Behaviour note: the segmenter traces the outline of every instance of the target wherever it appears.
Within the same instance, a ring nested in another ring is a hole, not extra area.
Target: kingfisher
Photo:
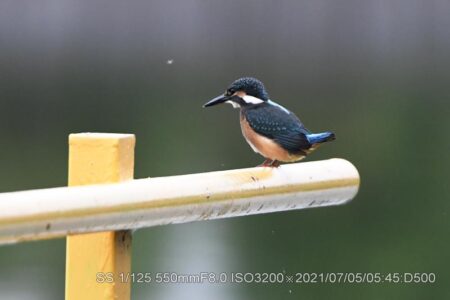
[[[278,167],[281,162],[293,162],[301,160],[317,148],[321,144],[335,139],[335,134],[329,131],[318,133],[313,133],[306,128],[297,116],[286,108],[278,104],[270,99],[265,87],[261,81],[252,77],[245,77],[236,80],[226,89],[225,93],[207,102],[203,107],[208,107],[223,103],[229,103],[235,108],[240,109],[240,123],[242,133],[247,142],[253,150],[263,156],[266,160],[259,166],[272,167]]]

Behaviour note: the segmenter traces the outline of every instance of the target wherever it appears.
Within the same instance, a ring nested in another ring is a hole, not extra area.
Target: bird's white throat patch
[[[240,105],[237,103],[233,101],[229,101],[231,100],[225,102],[228,103],[232,105],[234,109],[235,108],[240,108]]]

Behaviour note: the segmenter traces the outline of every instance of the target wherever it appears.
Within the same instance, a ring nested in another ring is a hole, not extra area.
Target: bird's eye
[[[226,96],[231,96],[234,92],[235,91],[229,90],[228,89],[225,93]]]

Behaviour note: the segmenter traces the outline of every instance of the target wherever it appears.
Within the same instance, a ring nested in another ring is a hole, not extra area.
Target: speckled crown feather
[[[269,96],[262,82],[259,80],[255,78],[251,77],[244,77],[235,81],[229,86],[228,90],[234,92],[239,91],[243,91],[248,95],[250,95],[258,98],[265,101],[269,100]]]

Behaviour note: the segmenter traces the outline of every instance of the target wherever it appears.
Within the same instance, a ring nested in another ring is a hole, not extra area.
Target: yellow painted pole
[[[107,232],[73,235],[67,236],[66,261],[66,277],[65,296],[66,300],[75,300],[130,299],[130,283],[121,283],[117,274],[130,272],[131,258],[131,231],[112,231]],[[69,186],[109,183],[113,183],[133,179],[135,137],[131,134],[82,133],[80,134],[70,134],[69,139]],[[114,281],[110,282],[106,274],[114,274]]]

